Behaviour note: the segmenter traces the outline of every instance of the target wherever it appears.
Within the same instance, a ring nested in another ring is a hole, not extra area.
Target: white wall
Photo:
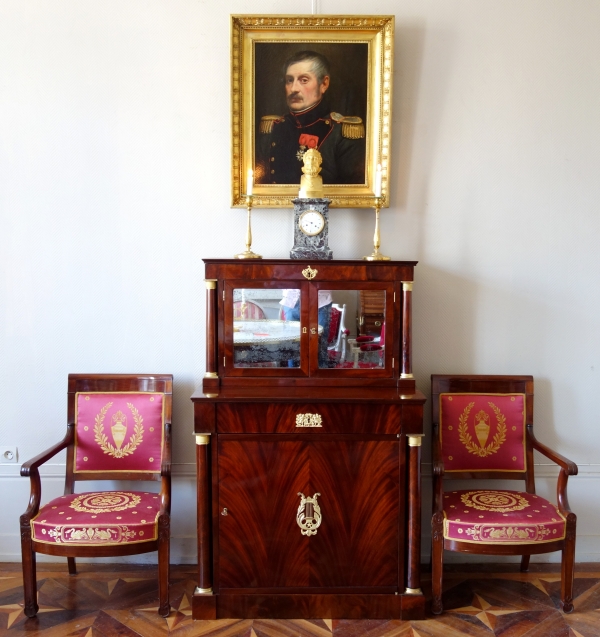
[[[33,456],[63,435],[66,415],[66,381],[68,372],[172,372],[175,376],[174,562],[194,562],[194,454],[190,396],[204,372],[204,294],[202,257],[228,257],[243,248],[244,210],[230,210],[229,13],[249,13],[248,2],[196,0],[0,0],[0,322],[0,444],[18,445],[20,461]],[[414,297],[414,364],[419,387],[427,393],[430,373],[532,373],[536,379],[536,430],[539,437],[579,463],[581,476],[571,479],[571,505],[579,515],[578,560],[600,560],[600,469],[597,413],[600,342],[599,242],[600,160],[600,2],[586,0],[379,0],[376,13],[396,13],[396,35],[391,208],[382,212],[382,250],[397,259],[418,259]],[[0,560],[19,560],[18,516],[26,508],[28,480],[18,477],[18,465],[0,465]],[[368,210],[334,210],[330,243],[337,258],[357,258],[371,251],[373,216]],[[253,215],[254,249],[267,257],[286,257],[293,241],[290,210],[257,210]],[[251,3],[255,13],[312,12],[312,0],[264,0]],[[318,13],[362,13],[365,5],[358,0],[318,0]],[[47,468],[46,496],[60,493],[61,459]],[[554,470],[542,465],[541,493],[552,495]]]

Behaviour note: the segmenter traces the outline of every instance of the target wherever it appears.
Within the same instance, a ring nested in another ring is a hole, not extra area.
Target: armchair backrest
[[[68,381],[68,421],[73,430],[73,444],[67,449],[67,478],[66,491],[70,492],[74,481],[107,479],[146,480],[160,480],[163,463],[170,462],[170,450],[165,450],[165,441],[169,435],[172,407],[172,375],[98,375],[70,374]]]
[[[432,412],[433,434],[437,451],[444,465],[444,478],[466,479],[471,477],[499,479],[520,479],[526,481],[528,491],[533,492],[533,452],[527,433],[533,425],[533,376],[512,376],[432,375]]]

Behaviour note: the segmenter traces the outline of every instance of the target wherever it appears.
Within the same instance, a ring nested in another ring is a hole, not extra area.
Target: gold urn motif
[[[112,436],[115,443],[117,449],[120,449],[123,443],[127,430],[127,416],[120,410],[112,416],[113,423],[111,427]]]
[[[481,410],[475,416],[476,423],[475,426],[475,432],[481,448],[484,448],[488,439],[490,430],[489,419],[489,415],[485,411]]]

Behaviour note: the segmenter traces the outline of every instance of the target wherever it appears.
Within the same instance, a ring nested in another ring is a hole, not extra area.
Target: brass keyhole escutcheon
[[[221,510],[221,514],[222,516],[226,516],[228,515],[228,511],[227,508],[223,508],[222,512]]]
[[[316,492],[313,497],[305,497],[304,494],[299,492],[297,495],[301,497],[301,501],[297,511],[296,521],[301,530],[302,535],[311,536],[317,534],[317,530],[321,523],[322,519],[321,510],[316,498],[322,494]]]
[[[312,269],[310,265],[301,272],[306,279],[311,280],[317,275],[318,271],[317,269]]]

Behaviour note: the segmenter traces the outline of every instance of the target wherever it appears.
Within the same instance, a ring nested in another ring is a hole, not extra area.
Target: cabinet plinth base
[[[425,618],[425,595],[352,594],[225,594],[223,595],[194,595],[192,602],[193,618],[198,620],[231,618],[244,619],[385,619],[420,620]]]

